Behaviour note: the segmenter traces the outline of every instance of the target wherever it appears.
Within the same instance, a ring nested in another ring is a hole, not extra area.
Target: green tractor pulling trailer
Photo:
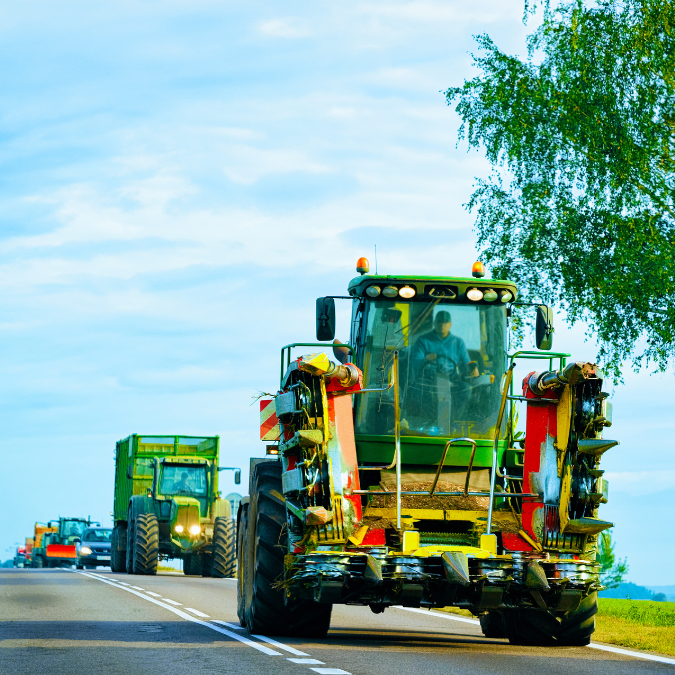
[[[602,453],[618,443],[602,438],[603,428],[611,425],[611,407],[602,388],[602,374],[594,364],[567,361],[568,354],[551,352],[551,308],[537,305],[537,351],[509,351],[507,336],[518,290],[512,281],[485,280],[481,263],[474,265],[471,278],[368,276],[368,260],[360,259],[346,298],[353,302],[350,343],[335,342],[335,296],[317,300],[317,340],[333,340],[334,363],[322,352],[291,359],[291,348],[316,346],[322,343],[296,343],[282,348],[280,391],[270,400],[261,400],[261,438],[269,442],[266,459],[251,459],[250,497],[243,500],[238,513],[238,612],[240,621],[251,633],[322,637],[329,628],[332,604],[368,605],[375,614],[390,606],[466,608],[479,617],[486,637],[507,637],[513,644],[586,645],[593,631],[599,581],[596,553],[599,533],[613,524],[598,519],[598,507],[607,499],[607,483],[599,466]],[[512,376],[515,363],[527,360],[546,366],[528,374],[516,392]]]
[[[149,575],[156,574],[159,559],[182,558],[184,574],[220,577],[234,577],[236,572],[235,529],[229,502],[221,498],[218,489],[218,471],[226,469],[235,470],[235,483],[240,483],[240,470],[229,467],[218,467],[219,437],[158,436],[134,434],[117,443],[115,456],[114,527],[111,544],[111,571]]]

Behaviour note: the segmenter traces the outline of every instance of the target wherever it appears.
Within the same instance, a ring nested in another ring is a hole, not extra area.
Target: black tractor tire
[[[480,623],[481,629],[485,637],[495,639],[501,639],[506,638],[506,633],[504,627],[504,619],[501,612],[493,610],[481,615],[480,618]]]
[[[237,577],[237,610],[240,626],[246,627],[246,623],[245,612],[247,604],[247,600],[245,590],[246,560],[245,555],[246,545],[246,532],[248,524],[248,505],[240,506],[241,512],[239,519],[237,533],[237,566],[238,570]]]
[[[126,552],[120,549],[120,542],[127,538],[126,527],[119,525],[114,528],[111,539],[111,571],[115,573],[121,573],[126,572]]]
[[[202,560],[200,554],[187,554],[183,559],[183,574],[192,576],[201,575],[202,565]]]
[[[212,574],[213,578],[234,578],[236,575],[237,564],[236,556],[235,521],[230,518],[216,518],[214,523],[213,540],[213,551]]]
[[[84,566],[79,564],[77,564],[76,567],[76,569],[80,570],[84,569]]]
[[[248,633],[255,634],[318,638],[324,638],[330,626],[332,605],[306,601],[285,602],[282,584],[284,577],[284,556],[287,551],[286,510],[282,495],[281,474],[281,462],[268,461],[257,464],[254,469],[246,547],[246,569],[244,578],[246,601],[245,616]]]
[[[44,562],[42,556],[37,556],[36,555],[32,565],[34,568],[43,568],[44,566]]]
[[[201,569],[199,573],[204,577],[212,577],[213,557],[211,553],[203,553],[201,557]]]
[[[134,529],[134,537],[133,570],[135,574],[144,575],[155,575],[157,571],[159,552],[159,527],[157,517],[153,514],[139,514],[136,519]]]
[[[544,646],[587,646],[590,642],[591,636],[595,629],[595,615],[598,610],[597,592],[593,592],[584,598],[577,609],[570,611],[558,618],[546,610],[530,609],[520,609],[506,610],[503,624],[510,643],[517,645]]]

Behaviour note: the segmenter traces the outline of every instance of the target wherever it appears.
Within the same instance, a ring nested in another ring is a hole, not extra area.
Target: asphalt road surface
[[[274,675],[483,675],[549,675],[582,673],[586,675],[631,675],[644,672],[675,672],[675,660],[654,661],[596,648],[542,648],[510,646],[506,640],[485,639],[475,621],[438,612],[392,608],[376,616],[366,607],[334,606],[329,636],[322,640],[282,638],[276,640],[250,635],[239,626],[236,614],[236,581],[167,574],[147,577],[117,574],[101,569],[94,571],[1,569],[0,574],[0,674],[5,675],[72,673],[99,673],[129,675],[217,674]]]

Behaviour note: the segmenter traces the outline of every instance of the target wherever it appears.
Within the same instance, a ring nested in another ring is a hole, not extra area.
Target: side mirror
[[[330,341],[334,339],[335,335],[335,327],[336,323],[335,312],[335,302],[333,298],[329,297],[317,298],[316,307],[316,336],[318,341]]]
[[[236,469],[234,475],[234,481],[237,486],[241,483],[241,471],[240,469]]]
[[[535,339],[537,349],[546,350],[550,350],[552,346],[552,339],[554,330],[553,323],[553,313],[551,307],[544,305],[538,305],[537,309]]]
[[[74,543],[81,543],[81,539],[78,537],[77,537],[73,539]]]

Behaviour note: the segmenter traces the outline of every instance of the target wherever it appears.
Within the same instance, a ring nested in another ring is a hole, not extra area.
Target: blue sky
[[[224,463],[246,467],[249,457],[261,455],[255,393],[275,388],[281,344],[313,339],[314,301],[318,295],[344,292],[357,258],[377,248],[380,272],[465,275],[476,256],[471,214],[464,210],[475,177],[488,172],[482,156],[456,144],[457,119],[439,91],[471,77],[472,35],[488,32],[505,50],[523,52],[522,0],[486,0],[475,5],[457,1],[306,2],[143,1],[102,4],[75,1],[0,3],[0,327],[1,423],[0,556],[9,558],[12,545],[31,533],[33,521],[82,514],[105,520],[112,507],[114,441],[133,433],[220,434]],[[619,553],[629,557],[633,582],[675,584],[666,565],[652,566],[644,544],[658,537],[660,560],[675,556],[675,544],[660,535],[661,523],[675,517],[671,376],[626,375],[626,386],[615,389],[615,436],[623,444],[606,455],[612,495],[604,516],[615,520]],[[583,342],[583,325],[569,331],[559,320],[555,347],[592,361],[596,346]]]

